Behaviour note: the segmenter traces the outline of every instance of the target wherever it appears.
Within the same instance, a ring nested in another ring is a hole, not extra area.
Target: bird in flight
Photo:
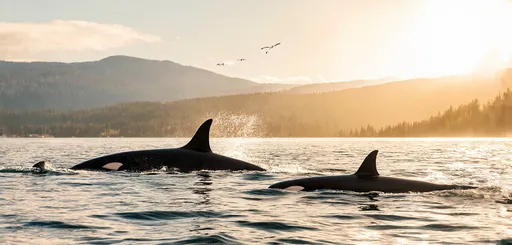
[[[274,45],[262,47],[261,50],[267,49],[268,50],[264,53],[266,54],[272,49],[277,46],[281,44],[280,42],[275,44]]]
[[[262,47],[261,50],[266,49],[270,49],[275,47],[281,44],[282,43],[276,43],[276,44],[269,46]]]
[[[217,66],[225,66],[225,64],[223,63],[217,63]]]
[[[237,60],[241,62],[243,61],[246,61],[246,59],[244,58],[242,58],[240,59]]]

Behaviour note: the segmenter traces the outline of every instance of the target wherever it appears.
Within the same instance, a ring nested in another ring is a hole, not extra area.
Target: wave
[[[173,243],[160,243],[163,244],[244,244],[239,242],[238,243],[237,239],[231,236],[224,233],[219,233],[219,234],[204,236],[193,236],[182,240],[176,241],[171,242]]]
[[[13,230],[24,229],[21,227],[39,227],[57,229],[88,229],[92,230],[103,229],[108,229],[107,227],[93,226],[84,225],[78,224],[73,224],[60,221],[30,221],[25,223],[20,226],[12,226],[7,228],[10,229],[15,229]]]
[[[69,175],[78,174],[77,172],[66,168],[53,168],[41,169],[25,167],[3,167],[1,168],[0,169],[0,173],[12,173],[17,174],[15,173],[25,174],[46,175]]]
[[[281,222],[272,221],[262,222],[239,221],[235,222],[241,226],[249,227],[261,230],[273,232],[278,231],[292,231],[311,230],[318,230],[318,228],[310,227],[306,226],[292,225]]]
[[[244,215],[228,215],[217,212],[209,211],[187,211],[189,212],[181,211],[162,211],[156,210],[154,211],[149,211],[127,212],[119,212],[111,214],[103,215],[91,215],[90,217],[109,220],[114,219],[117,217],[127,220],[144,221],[174,220],[180,219],[195,218],[221,218],[240,217]]]

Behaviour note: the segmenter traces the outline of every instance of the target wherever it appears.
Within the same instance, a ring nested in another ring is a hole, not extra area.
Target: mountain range
[[[506,87],[502,78],[507,77],[506,82],[511,84],[512,70],[508,70],[502,77],[468,75],[464,76],[450,76],[435,78],[422,78],[391,82],[392,78],[304,85],[300,86],[292,84],[262,84],[242,79],[224,76],[210,71],[189,66],[185,66],[169,61],[156,61],[124,56],[113,56],[98,61],[69,63],[43,62],[12,62],[0,61],[0,110],[29,111],[45,109],[62,110],[95,109],[87,113],[105,112],[104,106],[109,106],[108,113],[115,114],[117,109],[124,110],[130,107],[129,102],[173,102],[165,107],[170,110],[158,113],[172,113],[180,117],[200,117],[206,113],[223,112],[254,114],[267,119],[270,123],[297,120],[305,127],[313,127],[317,125],[332,125],[323,127],[332,135],[332,130],[352,128],[367,124],[377,127],[403,121],[421,120],[446,109],[450,106],[457,106],[477,98],[484,102],[492,98]],[[131,118],[139,118],[139,110],[128,113]],[[157,104],[147,104],[149,112],[152,106],[162,108]],[[302,128],[295,129],[308,135]],[[124,103],[119,108],[113,105]]]
[[[186,66],[170,61],[150,60],[127,56],[112,56],[96,61],[67,63],[57,62],[22,62],[0,61],[0,109],[21,110],[56,109],[56,110],[85,109],[127,102],[143,101],[164,102],[195,98],[229,95],[285,91],[289,93],[300,94],[339,91],[347,89],[376,85],[398,80],[391,77],[379,79],[308,84],[304,85],[273,83],[258,83],[244,79],[226,76],[202,69],[190,66]]]
[[[262,84],[243,79],[224,76],[210,71],[189,66],[184,66],[174,62],[149,60],[125,56],[111,56],[98,61],[69,63],[51,62],[16,62],[0,61],[0,108],[7,109],[82,109],[108,105],[125,102],[142,101],[172,101],[192,98],[261,92],[278,91],[296,86],[292,84]]]
[[[351,135],[352,130],[370,125],[375,129],[391,125],[399,125],[406,135],[408,128],[403,125],[415,127],[416,123],[404,124],[400,122],[416,122],[436,117],[449,124],[440,126],[447,128],[459,125],[464,115],[449,113],[441,117],[438,113],[451,110],[451,106],[455,107],[470,103],[472,109],[467,112],[473,114],[475,105],[481,104],[498,113],[508,113],[503,106],[493,109],[496,104],[487,104],[490,99],[501,101],[499,93],[512,85],[512,69],[499,76],[478,76],[472,75],[414,79],[331,92],[311,93],[292,93],[286,92],[257,93],[198,98],[168,102],[129,102],[83,110],[61,111],[52,110],[18,111],[0,109],[0,128],[5,134],[22,135],[44,132],[50,132],[57,137],[96,137],[109,132],[116,132],[114,136],[138,137],[189,136],[195,129],[196,125],[208,118],[214,118],[216,124],[213,135],[217,137],[330,137],[344,135]],[[487,120],[502,120],[495,116]],[[460,113],[466,113],[464,108]]]

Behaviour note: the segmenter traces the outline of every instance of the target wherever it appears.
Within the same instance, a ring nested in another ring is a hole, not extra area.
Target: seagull
[[[236,59],[241,62],[243,61],[246,61],[246,59],[244,58],[240,58],[242,59]]]
[[[266,49],[268,50],[264,53],[266,54],[272,49],[277,46],[281,44],[280,42],[275,44],[274,45],[262,47],[261,50]]]
[[[225,66],[225,64],[223,63],[217,63],[217,66]]]
[[[261,50],[266,49],[270,49],[275,47],[276,46],[280,45],[282,43],[276,43],[276,44],[269,46],[262,47]]]

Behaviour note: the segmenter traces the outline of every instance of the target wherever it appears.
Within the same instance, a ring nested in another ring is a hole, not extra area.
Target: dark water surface
[[[249,161],[266,168],[269,172],[211,172],[209,177],[195,173],[171,174],[159,171],[148,173],[70,171],[66,169],[91,157],[127,150],[176,147],[183,145],[188,139],[103,138],[99,139],[12,139],[0,138],[0,244],[188,244],[193,243],[276,244],[506,244],[512,236],[512,140],[494,139],[212,139],[211,146],[215,152]],[[349,174],[355,172],[366,155],[375,148],[381,151],[376,162],[381,175],[416,179],[426,181],[481,186],[476,190],[397,194],[380,194],[372,200],[367,195],[340,191],[297,192],[266,189],[269,185],[283,180],[316,175]],[[29,167],[40,159],[52,162],[51,171],[43,174],[32,173]],[[365,210],[360,207],[376,204],[379,210]]]

